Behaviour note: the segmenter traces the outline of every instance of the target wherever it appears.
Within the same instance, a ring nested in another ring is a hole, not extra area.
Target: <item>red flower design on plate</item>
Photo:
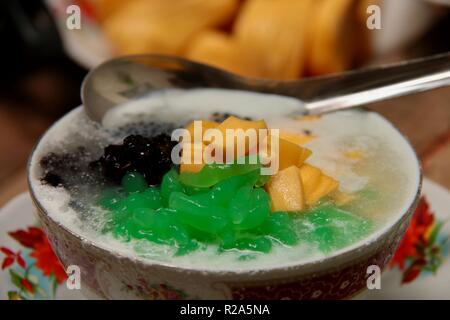
[[[42,229],[35,227],[28,227],[28,229],[26,229],[22,230],[22,229],[7,233],[17,241],[23,246],[27,248],[34,249],[35,245],[43,241],[46,236],[42,230]]]
[[[21,281],[22,286],[29,292],[32,293],[34,292],[34,288],[32,283],[28,280],[25,278],[24,277]]]
[[[5,247],[0,247],[0,252],[2,252],[5,256],[4,260],[3,260],[1,268],[3,270],[11,266],[14,262],[15,260],[19,265],[20,267],[25,268],[25,262],[21,255],[21,252],[19,251],[16,253],[9,249]]]
[[[42,229],[34,227],[28,227],[28,229],[19,230],[9,233],[9,235],[25,247],[32,249],[30,256],[36,259],[36,267],[42,271],[45,276],[54,275],[58,283],[64,282],[67,276],[57,257],[54,253],[48,240],[48,239]]]
[[[61,283],[65,281],[67,277],[65,271],[53,251],[47,238],[46,237],[43,241],[35,246],[35,250],[29,255],[36,259],[36,267],[40,269],[46,277],[47,276],[54,275],[58,283]]]
[[[416,279],[424,270],[434,272],[436,272],[442,261],[441,249],[444,244],[446,239],[439,244],[437,240],[439,232],[443,223],[436,223],[434,215],[431,211],[428,203],[425,197],[422,197],[409,225],[404,237],[401,242],[400,245],[391,262],[391,267],[398,266],[403,271],[403,276],[402,283],[409,283]]]

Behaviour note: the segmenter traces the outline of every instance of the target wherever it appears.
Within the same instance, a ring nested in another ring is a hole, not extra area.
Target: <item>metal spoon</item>
[[[130,100],[136,99],[154,90],[169,88],[216,88],[245,90],[291,96],[303,101],[305,109],[300,111],[304,114],[317,114],[354,107],[396,97],[450,85],[450,52],[443,54],[392,65],[347,72],[341,74],[295,81],[277,81],[242,77],[219,69],[180,58],[152,55],[127,56],[110,60],[93,69],[84,80],[81,91],[81,95],[86,112],[91,119],[100,123],[105,113],[110,109]]]

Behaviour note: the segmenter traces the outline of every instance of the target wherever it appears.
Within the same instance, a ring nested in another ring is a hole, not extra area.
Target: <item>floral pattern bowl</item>
[[[66,270],[70,266],[76,266],[80,271],[81,282],[84,292],[91,296],[110,299],[139,298],[163,299],[340,299],[352,297],[367,288],[368,267],[376,264],[382,271],[394,254],[407,228],[419,199],[421,184],[418,178],[416,193],[408,207],[400,214],[395,222],[363,241],[338,251],[324,259],[307,261],[299,264],[247,271],[215,271],[208,269],[191,269],[160,263],[113,251],[87,239],[52,218],[51,208],[45,207],[35,190],[39,180],[35,178],[37,172],[36,149],[45,142],[61,122],[57,122],[41,139],[31,157],[28,174],[31,197],[37,210],[37,216],[56,254]],[[68,114],[63,119],[84,111],[80,107]],[[415,157],[416,168],[415,176],[420,176],[420,165]],[[411,158],[416,156],[411,148]]]

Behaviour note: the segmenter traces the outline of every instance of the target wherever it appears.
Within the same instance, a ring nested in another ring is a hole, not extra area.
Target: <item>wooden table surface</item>
[[[370,109],[376,110],[392,121],[411,142],[422,162],[425,176],[450,189],[450,87],[429,92],[412,95],[372,105]],[[26,162],[31,149],[38,137],[51,122],[47,119],[31,114],[24,114],[14,111],[16,109],[1,106],[0,112],[0,207],[16,195],[27,190],[26,179]]]

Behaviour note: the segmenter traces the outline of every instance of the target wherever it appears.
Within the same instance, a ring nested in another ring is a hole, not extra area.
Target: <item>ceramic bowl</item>
[[[192,269],[159,263],[116,252],[108,249],[100,243],[96,243],[84,238],[69,228],[52,218],[56,209],[46,205],[36,192],[39,181],[39,154],[38,150],[61,125],[84,111],[81,106],[68,114],[56,123],[46,132],[38,143],[31,156],[28,169],[29,187],[37,212],[37,216],[45,231],[57,255],[65,267],[75,265],[80,268],[82,289],[90,296],[111,299],[139,298],[144,299],[339,299],[350,298],[367,288],[368,266],[377,265],[382,270],[391,259],[408,225],[416,205],[421,188],[419,163],[411,147],[411,155],[417,164],[415,174],[418,178],[415,195],[405,210],[399,214],[394,222],[363,241],[338,251],[325,259],[308,261],[293,265],[246,271],[217,271]]]

